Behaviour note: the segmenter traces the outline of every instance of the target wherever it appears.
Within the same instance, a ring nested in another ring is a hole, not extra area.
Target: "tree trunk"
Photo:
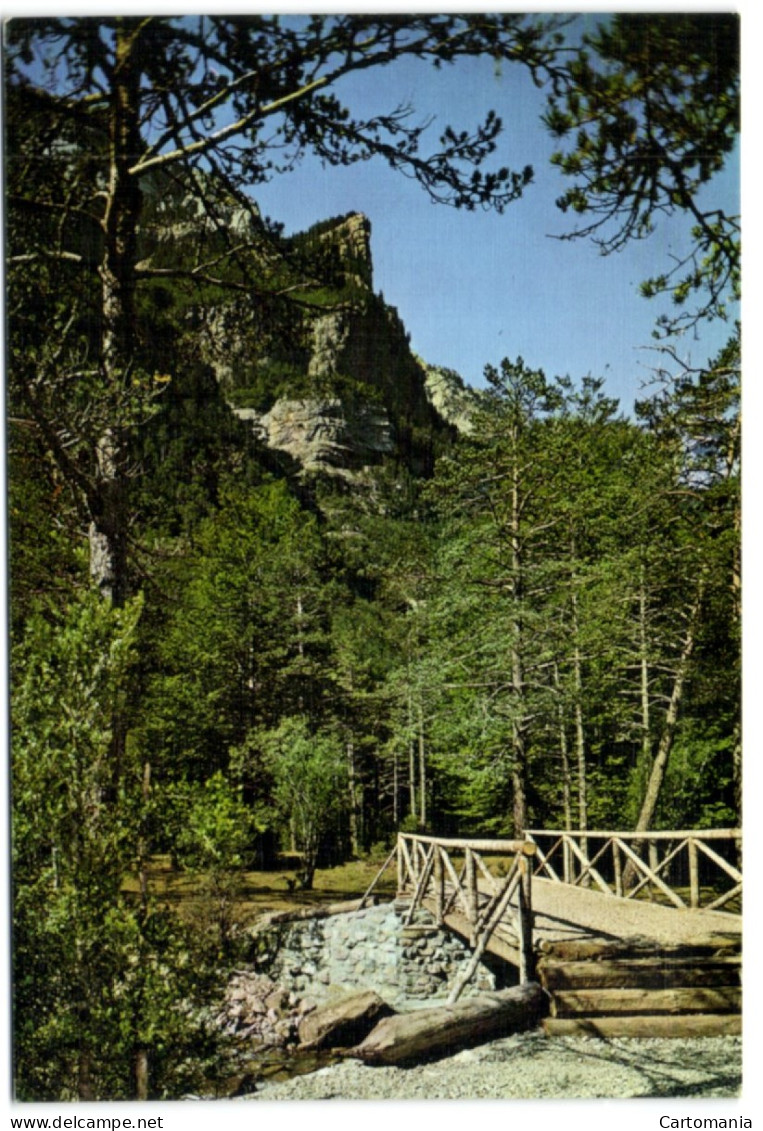
[[[135,1084],[136,1100],[140,1101],[144,1101],[148,1100],[149,1075],[148,1052],[144,1047],[137,1050],[135,1057]]]
[[[700,583],[695,600],[689,612],[688,623],[681,653],[675,675],[670,699],[657,753],[653,762],[640,813],[634,831],[644,831],[650,828],[657,804],[674,738],[691,657],[696,639],[697,623],[703,595],[703,585]]]
[[[305,859],[298,872],[299,884],[300,890],[307,891],[312,891],[314,880],[314,876],[316,868],[315,861]]]
[[[92,1085],[91,1072],[92,1058],[89,1050],[80,1048],[78,1052],[77,1061],[77,1091],[78,1099],[83,1102],[89,1102],[97,1100]]]
[[[651,760],[651,751],[652,741],[649,688],[649,657],[648,650],[646,586],[644,572],[644,566],[642,564],[639,594],[639,629],[641,717],[641,755],[643,767],[647,767]]]
[[[412,736],[409,740],[409,813],[412,818],[417,820],[416,783],[416,773],[415,748]],[[412,729],[412,706],[410,692],[408,698],[408,727],[410,735]]]
[[[559,676],[558,665],[554,663],[554,681],[558,699],[558,709],[559,743],[562,774],[562,791],[563,821],[565,830],[572,830],[572,782],[567,737]],[[569,883],[571,879],[571,863],[569,846],[566,842],[563,847],[563,881]]]
[[[143,811],[140,821],[137,850],[138,860],[138,869],[141,909],[141,914],[145,917],[148,912],[148,900],[149,896],[148,883],[148,842],[147,838],[148,818],[148,806],[150,798],[151,782],[151,762],[145,761],[143,771],[142,789]]]
[[[393,750],[393,828],[397,829],[400,823],[399,806],[399,787],[398,780],[399,770],[398,765],[399,761],[397,744]]]
[[[554,685],[557,697],[557,709],[560,758],[562,774],[562,799],[564,828],[568,830],[572,828],[572,783],[566,727],[565,726],[564,710],[558,664],[554,663],[553,667],[554,677]]]
[[[560,756],[562,767],[562,796],[564,829],[568,830],[572,829],[572,802],[571,775],[566,731],[560,706],[559,738],[560,746]]]
[[[90,575],[101,596],[118,609],[124,605],[128,591],[128,471],[127,430],[131,424],[129,398],[125,396],[135,352],[135,270],[137,259],[137,235],[142,203],[141,189],[129,170],[141,148],[140,127],[140,20],[119,17],[115,26],[115,59],[109,115],[109,176],[103,220],[104,250],[99,272],[101,284],[101,365],[105,384],[112,398],[114,419],[104,430],[96,446],[95,487],[90,497]],[[110,756],[111,792],[115,799],[120,791],[126,747],[127,720],[119,707],[113,713]]]
[[[672,748],[690,662],[696,639],[699,615],[703,599],[704,583],[700,580],[695,598],[688,614],[686,631],[681,652],[675,672],[670,699],[656,755],[652,764],[640,812],[633,831],[640,832],[649,830],[654,817]],[[633,881],[636,873],[634,864],[629,860],[623,872],[623,883],[626,890]],[[638,855],[644,842],[633,842],[632,848]]]
[[[371,1064],[394,1065],[419,1060],[426,1060],[438,1055],[451,1055],[455,1050],[534,1026],[546,1010],[546,996],[538,983],[528,982],[520,986],[499,992],[480,994],[459,1003],[396,1015],[382,1020],[361,1044],[348,1051],[348,1055]]]
[[[419,699],[418,706],[418,744],[419,778],[420,823],[422,828],[426,828],[427,816],[427,805],[426,786],[427,782],[426,769],[426,753],[422,705]]]
[[[511,514],[510,525],[511,556],[513,585],[512,598],[514,610],[512,619],[511,678],[514,703],[514,716],[512,722],[512,776],[513,798],[513,835],[522,838],[527,822],[526,777],[526,753],[524,737],[524,721],[526,692],[521,648],[523,633],[521,613],[521,602],[523,598],[523,574],[520,535],[521,515],[518,465],[515,461],[512,471]]]
[[[320,845],[320,835],[317,827],[307,831],[302,837],[302,863],[297,873],[300,888],[307,891],[312,890]]]
[[[101,362],[106,383],[114,400],[116,414],[127,411],[120,394],[125,391],[134,357],[135,333],[135,270],[137,259],[137,235],[142,203],[141,189],[129,170],[141,148],[139,123],[141,78],[138,41],[142,22],[136,19],[118,18],[115,33],[115,59],[109,120],[109,177],[103,221],[104,251],[100,268],[102,317]],[[127,591],[127,457],[123,421],[116,420],[104,430],[96,449],[96,487],[90,531],[90,574],[101,593],[117,607],[123,606]]]
[[[513,806],[512,812],[513,824],[513,836],[522,838],[527,822],[526,775],[526,763],[524,737],[520,724],[515,721],[512,724],[512,740],[513,762],[512,772]]]
[[[573,654],[575,705],[574,709],[575,725],[575,740],[578,795],[578,829],[587,830],[587,768],[585,728],[584,729],[582,699],[583,695],[582,684],[582,665],[578,637],[577,612],[576,602],[573,598],[573,628],[575,639]],[[584,853],[588,851],[584,837],[581,843]]]
[[[351,739],[346,742],[346,754],[348,778],[350,847],[352,856],[357,857],[360,851],[359,832],[357,784],[356,776],[354,744]]]
[[[734,788],[735,805],[738,815],[737,820],[741,826],[742,802],[743,798],[742,785],[742,754],[741,727],[738,720],[734,728],[733,736],[732,759],[732,768]]]

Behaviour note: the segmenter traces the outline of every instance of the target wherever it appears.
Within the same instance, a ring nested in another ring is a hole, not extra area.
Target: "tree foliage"
[[[411,108],[398,106],[365,118],[353,114],[335,90],[347,76],[409,56],[437,66],[486,51],[536,70],[545,57],[542,25],[517,15],[384,17],[340,15],[290,19],[260,16],[68,18],[15,19],[9,26],[6,43],[13,241],[9,258],[14,308],[21,309],[19,290],[37,272],[73,273],[84,297],[69,316],[59,309],[55,347],[47,344],[43,366],[17,367],[22,391],[61,469],[81,500],[90,527],[91,571],[103,593],[119,605],[128,593],[130,436],[165,375],[150,369],[150,342],[141,339],[137,314],[137,288],[147,282],[181,280],[187,285],[243,293],[276,310],[317,283],[299,267],[283,273],[289,258],[272,254],[276,236],[243,191],[288,170],[308,149],[330,164],[346,164],[376,156],[417,180],[436,201],[470,209],[480,205],[502,208],[518,197],[532,175],[531,169],[484,171],[502,124],[493,110],[472,133],[445,129],[432,153],[421,155],[425,124],[411,124]],[[147,193],[160,193],[168,180],[179,187],[198,233],[192,262],[167,265],[148,247],[141,258],[140,237]],[[87,433],[75,430],[74,439],[89,467],[71,457],[71,439],[54,424],[61,376],[69,389],[80,389],[90,406]],[[40,177],[41,158],[49,158],[63,173],[53,180]],[[92,331],[83,344],[76,329],[92,303]],[[54,287],[53,302],[63,296],[60,281]],[[89,141],[79,152],[78,137]]]
[[[346,768],[338,738],[328,732],[316,732],[305,717],[289,716],[276,729],[262,734],[259,739],[267,767],[273,778],[273,799],[280,816],[290,831],[295,848],[302,856],[299,872],[301,887],[311,889],[322,839],[329,830],[338,831],[341,820],[346,779]]]
[[[123,890],[137,853],[142,804],[139,773],[129,766],[114,800],[109,754],[113,699],[126,696],[128,671],[134,664],[140,601],[113,612],[91,594],[76,602],[68,614],[51,620],[32,618],[14,660],[13,765],[14,992],[16,1088],[19,1099],[122,1099],[173,1096],[198,1081],[206,1057],[212,1055],[215,1039],[198,1010],[214,977],[195,968],[193,941],[162,910],[143,908]],[[151,1050],[147,1078],[140,1084],[139,1062]]]
[[[560,208],[581,217],[581,225],[567,237],[592,236],[605,254],[620,250],[629,240],[644,238],[657,228],[660,217],[682,212],[690,221],[689,249],[666,270],[641,283],[646,296],[667,292],[679,308],[692,298],[698,306],[659,320],[663,333],[684,327],[703,317],[727,317],[727,302],[740,297],[740,218],[716,206],[708,186],[727,163],[738,138],[740,109],[739,18],[732,13],[619,13],[583,40],[584,50],[575,53],[563,77],[557,75],[545,122],[562,146],[552,159],[573,183],[557,201]]]

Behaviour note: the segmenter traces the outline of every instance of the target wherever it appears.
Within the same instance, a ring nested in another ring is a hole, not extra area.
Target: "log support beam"
[[[536,1026],[547,1010],[547,998],[541,987],[534,982],[503,991],[477,995],[463,1002],[391,1016],[379,1022],[366,1039],[346,1054],[370,1064],[396,1065],[451,1054],[454,1050]]]

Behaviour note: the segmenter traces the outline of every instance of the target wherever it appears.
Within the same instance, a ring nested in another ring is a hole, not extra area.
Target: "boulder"
[[[315,1011],[301,1020],[299,1026],[299,1038],[300,1046],[307,1049],[345,1048],[362,1042],[380,1020],[393,1014],[394,1010],[375,992],[370,990],[349,995]]]

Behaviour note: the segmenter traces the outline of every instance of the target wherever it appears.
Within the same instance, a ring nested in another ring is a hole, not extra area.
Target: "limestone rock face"
[[[396,312],[378,296],[369,293],[365,298],[345,308],[317,315],[309,326],[309,347],[302,364],[305,384],[327,395],[280,396],[267,411],[232,406],[239,418],[249,422],[265,445],[288,453],[300,463],[305,474],[317,472],[352,479],[361,469],[381,464],[386,457],[397,456],[417,474],[426,474],[431,467],[435,442],[450,433],[450,426],[427,395],[425,370],[411,352],[405,327]]]
[[[409,337],[398,312],[373,291],[370,221],[362,213],[353,213],[327,222],[294,239],[305,240],[311,248],[324,245],[335,258],[344,284],[333,304],[296,309],[294,326],[287,326],[280,342],[258,332],[258,306],[242,299],[217,311],[208,311],[200,331],[203,354],[212,366],[234,413],[252,426],[261,441],[271,449],[287,453],[301,465],[303,474],[319,473],[358,483],[360,475],[392,457],[415,475],[430,474],[436,451],[449,442],[455,428],[469,429],[470,393],[457,374],[424,365],[411,351]]]
[[[268,413],[261,415],[249,409],[235,410],[240,418],[251,422],[269,447],[285,451],[300,462],[305,471],[332,470],[338,473],[355,470],[380,461],[382,457],[395,451],[395,438],[389,415],[384,407],[361,401],[353,403],[337,398],[327,399],[279,400]]]
[[[308,375],[312,378],[324,378],[341,371],[351,334],[352,322],[356,320],[344,312],[333,312],[316,319],[312,329],[312,348],[308,364]]]
[[[473,413],[479,408],[482,398],[479,391],[466,385],[458,373],[453,370],[430,365],[422,361],[420,363],[424,372],[426,393],[431,403],[444,420],[451,424],[461,433],[468,434],[473,431]]]
[[[327,237],[337,249],[351,277],[372,291],[371,222],[363,213],[356,212],[347,216],[330,229]]]
[[[372,495],[379,466],[389,462],[417,477],[431,474],[437,454],[447,448],[457,429],[468,430],[472,393],[454,372],[426,365],[412,354],[409,335],[396,309],[374,291],[370,220],[359,211],[319,222],[306,231],[283,238],[263,220],[254,200],[220,197],[213,212],[201,206],[199,193],[158,173],[145,184],[146,204],[140,233],[142,263],[161,267],[172,254],[194,263],[200,254],[225,261],[222,226],[234,246],[245,248],[248,280],[262,276],[262,290],[237,282],[236,288],[212,299],[200,298],[181,312],[192,353],[209,371],[234,414],[247,422],[278,465],[294,458],[305,475],[331,476]],[[156,303],[177,301],[173,292],[157,289]],[[212,179],[204,186],[207,196],[214,191]]]

